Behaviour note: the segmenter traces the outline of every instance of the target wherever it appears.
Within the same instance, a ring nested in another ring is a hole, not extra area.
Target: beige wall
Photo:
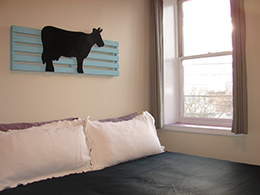
[[[216,158],[234,161],[251,163],[260,165],[260,86],[260,24],[260,1],[256,0],[245,0],[246,23],[247,43],[247,52],[246,50],[247,58],[248,82],[249,129],[249,134],[243,137],[237,137],[221,136],[197,134],[166,131],[159,131],[161,142],[165,145],[167,150],[191,154]]]
[[[149,0],[33,0],[0,0],[0,123],[27,121],[38,121],[61,118],[65,117],[76,116],[84,118],[91,114],[91,119],[97,119],[109,117],[115,117],[137,111],[139,113],[148,109],[148,56]],[[119,42],[119,67],[120,77],[99,76],[73,75],[65,74],[24,72],[10,71],[10,25],[15,25],[40,29],[46,25],[53,25],[66,29],[87,32],[91,32],[93,27],[101,27],[104,29],[102,33],[103,39],[117,41]]]

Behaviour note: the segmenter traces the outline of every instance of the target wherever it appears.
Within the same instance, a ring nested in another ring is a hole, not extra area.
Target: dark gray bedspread
[[[182,195],[194,194],[199,195],[255,195],[260,194],[260,166],[256,166],[232,162],[199,157],[177,153],[164,152],[165,153],[128,162],[104,169],[104,170],[66,176],[61,178],[56,178],[38,182],[2,191],[0,195],[39,195],[43,194],[50,195],[98,195],[102,194],[107,195],[169,195],[175,194]]]

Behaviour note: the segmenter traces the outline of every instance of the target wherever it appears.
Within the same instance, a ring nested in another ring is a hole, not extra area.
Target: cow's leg
[[[52,60],[46,60],[46,67],[45,71],[54,72],[54,68]]]
[[[77,58],[77,72],[80,73],[84,73],[83,68],[83,62],[84,58]]]

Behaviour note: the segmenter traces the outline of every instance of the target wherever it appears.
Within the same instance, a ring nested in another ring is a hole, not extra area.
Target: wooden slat
[[[27,37],[18,35],[14,35],[13,40],[14,42],[19,43],[33,44],[42,45],[42,43],[40,38],[32,37]]]
[[[108,68],[114,68],[118,69],[119,68],[119,64],[117,63],[103,62],[93,61],[85,60],[83,64],[85,66],[99,67]]]
[[[91,51],[100,52],[108,53],[117,54],[119,53],[119,50],[116,48],[103,47],[99,47],[94,45],[91,50]]]
[[[16,33],[19,33],[32,35],[36,35],[40,36],[41,34],[41,30],[37,29],[23,27],[17,26],[11,26],[11,30]]]
[[[41,65],[28,65],[24,64],[14,63],[12,68],[13,70],[17,70],[32,71],[38,71],[42,72],[45,71],[45,66],[43,65],[39,66]]]
[[[113,61],[117,61],[119,60],[118,57],[119,56],[105,55],[93,53],[89,53],[88,57],[86,57],[90,59],[101,60]]]
[[[21,52],[36,53],[41,54],[42,52],[42,47],[32,46],[22,45],[18,45],[14,44],[12,48],[13,50],[13,51],[17,52]]]
[[[118,42],[112,41],[104,40],[104,44],[108,46],[117,47],[119,46]]]
[[[13,55],[13,61],[26,62],[38,63],[42,63],[41,58],[40,56],[36,56],[24,55]]]
[[[104,62],[88,60],[84,60],[83,65],[86,66],[98,67],[109,68],[114,68],[118,69],[119,68],[119,64],[118,63]],[[16,62],[26,62],[37,63],[42,64],[41,56],[22,55],[17,54],[19,55],[13,55],[13,61]],[[77,65],[76,59],[74,58],[60,58],[59,61],[53,61],[53,64],[73,65]]]
[[[11,26],[11,70],[36,71],[45,72],[45,65],[42,65],[41,55],[42,53],[41,30],[23,27],[17,26]],[[93,46],[89,55],[84,61],[83,64],[84,72],[85,74],[100,75],[118,76],[119,74],[118,67],[119,69],[118,46],[118,42],[112,41],[104,40],[105,46],[103,47]],[[76,73],[77,62],[75,58],[68,58],[62,57],[57,61],[53,61],[55,68],[55,72],[64,73],[69,73],[73,74]],[[35,63],[40,65],[34,65]],[[99,69],[104,68],[106,69]]]
[[[110,70],[106,70],[90,69],[84,69],[84,71],[86,74],[97,75],[115,76],[119,76],[119,71],[117,70],[112,70],[114,71]]]
[[[42,72],[46,71],[45,70],[45,66],[43,64],[42,66],[38,65],[34,65],[18,64],[15,63],[13,67],[13,70],[31,71]],[[105,70],[93,69],[85,68],[84,70],[84,74],[97,75],[117,76],[119,76],[119,71],[117,70]],[[76,68],[72,67],[55,67],[57,73],[65,73],[74,74],[78,74]]]
[[[21,52],[36,53],[41,54],[42,52],[42,47],[36,46],[20,45],[14,44],[12,48],[13,50],[14,51]],[[118,53],[118,49],[113,49],[113,50],[110,48],[104,48],[100,47],[102,48],[92,48],[91,52],[104,52],[113,54]],[[101,56],[100,57],[100,59],[105,60],[118,61],[118,57],[115,58],[115,57],[110,58],[109,56],[107,59],[107,57],[103,55]],[[95,53],[93,60],[94,59],[99,59],[99,58]],[[91,56],[87,57],[90,58],[91,58]]]

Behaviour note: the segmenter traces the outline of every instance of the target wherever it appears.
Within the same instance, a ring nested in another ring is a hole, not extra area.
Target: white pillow
[[[156,130],[154,124],[154,120],[152,116],[147,112],[143,112],[143,114],[138,116],[131,120],[113,123],[114,122],[108,122],[90,121],[88,117],[86,124],[86,129],[85,129],[89,146],[88,147],[90,151],[91,163],[94,170],[97,170],[123,162],[143,157],[160,153],[164,151],[158,139]]]
[[[91,169],[90,163],[90,159],[86,143],[86,138],[81,124],[76,126],[71,126],[56,128],[50,128],[46,129],[42,126],[35,128],[31,128],[24,130],[10,130],[7,132],[0,131],[0,191],[7,187],[14,187],[20,184],[25,184],[44,179],[63,176],[73,173],[79,173],[87,171]]]

